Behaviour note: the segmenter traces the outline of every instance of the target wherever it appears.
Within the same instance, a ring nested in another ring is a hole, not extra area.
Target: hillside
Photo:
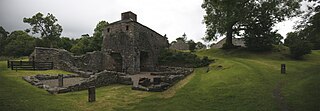
[[[277,110],[314,111],[320,110],[320,85],[320,51],[313,51],[312,54],[305,56],[305,60],[292,60],[277,53],[252,53],[240,50],[226,51],[215,49],[198,51],[196,54],[200,56],[207,56],[211,59],[216,59],[215,63],[210,64],[210,71],[206,72],[208,68],[197,68],[195,72],[165,92],[155,93],[136,91],[131,90],[130,86],[116,85],[100,88],[97,89],[97,102],[93,103],[87,103],[86,91],[74,92],[65,94],[51,95],[45,91],[34,87],[23,81],[21,77],[25,75],[31,75],[48,73],[52,74],[61,73],[69,73],[62,71],[19,71],[17,72],[7,69],[5,60],[0,62],[0,109],[5,110],[100,110],[134,110],[139,111],[144,110],[167,111],[165,110],[176,111],[190,111],[197,110],[207,111],[211,110],[218,111],[222,111],[226,110],[235,111],[262,110],[264,111]],[[284,75],[280,74],[280,66],[283,62],[287,65],[287,74]]]

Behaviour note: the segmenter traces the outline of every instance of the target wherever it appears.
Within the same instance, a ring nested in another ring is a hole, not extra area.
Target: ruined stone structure
[[[185,41],[178,39],[176,43],[174,43],[169,47],[170,49],[179,50],[189,50],[189,46],[186,42],[185,44]]]
[[[233,37],[232,42],[235,46],[246,47],[245,42],[243,38],[234,38]],[[211,47],[212,48],[222,48],[224,43],[226,42],[226,38],[224,38]]]
[[[167,38],[163,36],[151,29],[137,22],[137,17],[135,13],[129,12],[122,13],[122,20],[109,24],[106,28],[104,32],[104,36],[102,48],[102,51],[107,53],[117,62],[116,67],[117,71],[135,73],[142,71],[153,71],[157,64],[159,54],[161,50],[168,47],[168,43]]]
[[[135,13],[129,12],[122,13],[122,20],[109,24],[105,29],[103,42],[101,51],[90,52],[84,55],[78,56],[73,56],[73,54],[65,50],[61,49],[45,48],[37,47],[34,51],[30,57],[30,60],[34,60],[38,62],[43,62],[47,61],[54,62],[54,68],[74,72],[82,71],[95,72],[99,72],[104,70],[108,70],[127,73],[132,74],[136,74],[142,71],[153,71],[157,65],[159,55],[161,50],[168,47],[168,43],[167,38],[163,36],[151,29],[137,22],[137,17]]]
[[[75,56],[71,53],[63,49],[45,48],[40,47],[36,47],[34,51],[30,56],[29,60],[39,62],[53,62],[54,66],[54,69],[58,69],[67,71],[72,72],[79,73],[80,71],[93,72],[99,72],[105,70],[115,70],[115,65],[116,63],[112,60],[111,56],[105,53],[99,51],[91,52],[88,53],[84,55],[79,56]]]
[[[122,13],[122,20],[110,24],[105,28],[103,42],[101,51],[89,52],[80,56],[76,56],[69,52],[63,49],[46,48],[36,47],[34,51],[30,56],[29,60],[39,62],[53,62],[54,66],[54,69],[58,69],[76,73],[75,76],[65,76],[65,79],[60,79],[60,82],[65,80],[68,81],[77,81],[75,82],[70,82],[65,85],[57,86],[57,83],[52,83],[52,81],[57,81],[58,76],[41,75],[24,77],[23,79],[32,84],[40,88],[44,88],[51,93],[61,93],[86,89],[90,86],[100,87],[112,84],[122,84],[133,85],[133,89],[149,91],[162,91],[168,88],[178,81],[182,79],[194,71],[190,68],[175,68],[158,66],[158,58],[160,54],[160,51],[169,46],[167,38],[163,36],[151,29],[137,22],[137,15],[129,11],[129,12]]]

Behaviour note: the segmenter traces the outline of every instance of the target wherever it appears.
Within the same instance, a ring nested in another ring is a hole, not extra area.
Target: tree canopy
[[[1,25],[0,27],[0,55],[3,55],[5,45],[7,44],[6,40],[8,36],[9,32],[7,32]]]
[[[30,24],[32,26],[31,30],[32,32],[33,34],[38,33],[40,33],[42,38],[47,39],[49,40],[50,46],[51,47],[55,47],[52,45],[57,45],[53,43],[56,43],[60,36],[62,32],[62,26],[57,23],[58,20],[56,18],[53,14],[48,13],[47,16],[45,16],[41,13],[40,12],[29,18],[23,18],[23,22],[26,23]],[[25,30],[28,32],[30,31],[30,29]]]
[[[94,51],[98,51],[101,50],[101,47],[103,39],[103,32],[105,28],[109,23],[105,21],[100,21],[96,26],[94,30],[92,42],[90,44]]]
[[[248,30],[250,25],[252,25],[252,21],[260,21],[259,17],[262,15],[264,16],[263,19],[268,20],[269,24],[259,24],[262,25],[268,25],[263,27],[268,27],[272,26],[276,23],[285,20],[286,17],[291,17],[296,15],[299,11],[299,6],[300,8],[299,2],[302,0],[205,0],[201,7],[204,8],[207,14],[204,17],[204,22],[207,28],[206,35],[204,39],[208,41],[216,40],[218,36],[226,35],[227,38],[225,46],[226,48],[233,47],[232,40],[232,36],[237,35],[243,37],[244,33],[245,34],[249,32],[242,32]]]
[[[15,57],[22,56],[26,56],[33,52],[34,46],[34,38],[26,33],[27,32],[21,31],[13,31],[9,36],[6,41],[8,44],[6,45],[4,49],[4,53],[9,56],[17,56]]]

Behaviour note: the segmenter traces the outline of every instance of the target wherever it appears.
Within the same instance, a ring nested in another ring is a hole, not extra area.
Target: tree
[[[297,59],[301,59],[303,55],[308,54],[310,54],[311,53],[312,45],[306,38],[305,36],[299,34],[299,32],[292,32],[287,34],[287,38],[285,40],[285,45],[289,47],[290,49],[290,53],[293,58]]]
[[[184,42],[188,41],[187,40],[187,35],[185,33],[180,37],[176,38],[177,41],[180,40]]]
[[[0,55],[3,55],[4,48],[8,42],[6,40],[8,36],[9,32],[7,32],[1,25],[0,27]]]
[[[67,37],[62,37],[59,39],[58,46],[58,47],[64,49],[68,51],[70,51],[73,45],[75,44],[75,40],[71,39]]]
[[[34,43],[35,45],[34,38],[27,34],[26,32],[22,31],[15,31],[11,33],[7,39],[8,44],[5,46],[4,51],[7,56],[16,56],[14,57],[25,56],[30,55],[34,49]]]
[[[70,50],[71,52],[77,54],[77,55],[84,54],[87,52],[89,52],[94,51],[92,47],[89,46],[91,45],[87,45],[92,41],[92,36],[91,38],[88,34],[84,34],[79,40],[75,40],[78,41],[75,45],[74,44]]]
[[[53,14],[48,13],[47,16],[45,16],[41,13],[40,12],[30,18],[23,18],[23,22],[26,23],[30,24],[32,26],[31,30],[34,35],[35,33],[39,33],[41,34],[41,38],[46,39],[47,39],[50,45],[50,47],[57,47],[57,41],[58,41],[63,29],[61,28],[63,27],[56,22],[58,21]],[[30,31],[30,29],[25,30],[28,32]]]
[[[300,36],[305,36],[308,41],[313,44],[313,49],[318,50],[320,49],[320,12],[318,12],[310,18],[306,25],[304,29],[302,29],[299,33],[302,35]]]
[[[248,26],[246,26],[246,30],[243,32],[245,32],[244,35],[243,33],[246,46],[249,50],[256,51],[268,51],[272,49],[273,45],[274,44],[278,44],[282,41],[280,41],[283,37],[275,31],[272,31],[273,24],[270,16],[273,16],[269,13],[258,13],[263,10],[265,10],[262,8],[267,8],[267,6],[265,6],[256,10],[258,11],[255,18],[253,18],[253,21],[248,22]],[[264,5],[268,5],[268,3],[266,4],[261,4]]]
[[[233,35],[237,34],[239,36],[243,36],[240,31],[246,30],[250,24],[251,21],[255,21],[258,15],[262,13],[267,13],[272,16],[268,16],[271,21],[272,25],[278,22],[285,20],[286,17],[291,17],[298,13],[299,3],[302,0],[243,0],[205,0],[201,7],[204,8],[207,14],[204,17],[204,22],[207,28],[206,35],[204,38],[206,41],[216,40],[218,36],[226,35],[226,42],[224,46],[226,48],[231,48],[235,46],[232,43],[232,39]]]
[[[91,43],[88,45],[92,45],[89,47],[92,47],[94,51],[98,51],[101,50],[102,43],[103,39],[103,32],[105,28],[109,23],[105,21],[100,21],[96,26],[96,28],[94,30],[93,37]]]
[[[197,45],[193,40],[188,40],[190,41],[187,41],[188,46],[189,44],[189,50],[192,52],[194,52],[195,48],[196,50],[196,45]]]
[[[207,46],[200,42],[197,42],[196,45],[196,49],[198,50],[203,49],[207,48],[205,47]]]

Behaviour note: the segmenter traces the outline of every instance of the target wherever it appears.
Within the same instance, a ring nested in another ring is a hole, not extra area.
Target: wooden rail
[[[53,62],[43,62],[27,61],[9,61],[8,59],[7,63],[7,67],[10,68],[12,69],[10,70],[48,70],[53,69]]]

